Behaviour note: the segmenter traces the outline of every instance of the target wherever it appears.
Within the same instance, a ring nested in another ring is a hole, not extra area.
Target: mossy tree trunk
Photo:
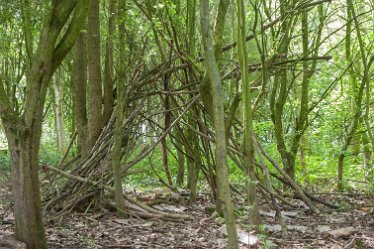
[[[237,37],[238,60],[240,65],[241,79],[243,89],[243,93],[242,97],[243,101],[242,105],[243,115],[244,139],[243,144],[244,158],[243,158],[247,179],[247,195],[251,225],[253,225],[258,231],[261,220],[258,207],[256,192],[256,184],[254,160],[254,148],[252,143],[253,127],[253,119],[252,117],[253,113],[251,92],[250,91],[251,85],[249,81],[248,68],[248,56],[246,42],[246,32],[245,11],[244,0],[236,0],[237,20],[238,20]]]
[[[226,137],[224,109],[224,96],[223,87],[221,82],[216,60],[214,51],[213,38],[210,31],[209,16],[209,2],[204,0],[200,0],[200,14],[202,39],[207,70],[212,89],[213,103],[213,109],[214,123],[216,142],[216,169],[217,175],[218,195],[223,203],[223,210],[228,236],[228,248],[233,249],[238,249],[239,247],[238,238],[234,213],[234,207],[231,198],[228,176],[227,156]]]
[[[87,128],[88,132],[87,143],[88,149],[91,150],[100,135],[102,127],[102,93],[101,68],[101,59],[100,55],[101,51],[100,46],[100,33],[99,10],[99,0],[91,0],[88,12],[87,39],[87,51],[88,59],[87,63],[88,67],[88,74],[87,97],[87,116],[88,124]]]
[[[102,126],[106,125],[111,117],[113,111],[114,99],[113,91],[114,71],[114,37],[115,33],[116,11],[116,0],[110,0],[109,5],[108,16],[109,14],[108,23],[108,32],[106,40],[105,68],[104,71],[104,82],[103,86],[104,90],[103,101],[103,117],[102,122],[103,122]]]
[[[118,214],[122,216],[127,215],[124,213],[125,207],[123,196],[122,176],[121,161],[121,153],[123,137],[123,120],[126,112],[125,109],[127,105],[125,97],[125,92],[126,72],[124,66],[126,62],[125,45],[125,36],[124,38],[125,29],[124,20],[121,20],[118,26],[119,36],[119,61],[120,68],[119,75],[119,80],[117,84],[117,105],[115,111],[116,119],[115,123],[114,138],[114,147],[111,153],[112,159],[112,165],[114,182],[115,192],[115,202]],[[118,7],[119,13],[123,18],[125,14],[125,9],[126,1],[121,1],[121,3]],[[114,0],[112,4],[116,4]]]
[[[75,45],[74,52],[74,70],[73,72],[74,76],[73,80],[74,90],[74,111],[75,115],[74,116],[77,129],[78,139],[78,143],[82,159],[83,158],[87,158],[89,151],[87,144],[87,134],[88,136],[87,127],[87,111],[86,106],[87,98],[86,100],[87,77],[87,57],[86,34],[82,31],[79,36]]]
[[[62,155],[65,151],[65,129],[64,125],[63,104],[63,88],[61,85],[61,76],[58,71],[57,71],[54,76],[53,93],[55,104],[54,102],[55,118],[55,127],[57,138],[57,147]]]

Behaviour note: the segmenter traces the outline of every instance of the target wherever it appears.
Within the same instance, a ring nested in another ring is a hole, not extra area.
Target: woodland
[[[93,248],[223,248],[235,249],[244,248],[374,248],[374,55],[374,0],[368,0],[28,0],[0,0],[0,249]]]

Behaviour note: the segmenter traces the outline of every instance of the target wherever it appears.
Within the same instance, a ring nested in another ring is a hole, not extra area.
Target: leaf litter
[[[153,248],[196,249],[200,248],[213,249],[226,249],[226,235],[225,227],[217,221],[211,213],[205,212],[206,207],[213,204],[208,196],[201,196],[199,201],[191,205],[184,203],[173,204],[169,202],[162,203],[162,200],[154,207],[164,211],[187,214],[191,215],[195,219],[174,221],[162,219],[119,218],[113,212],[103,209],[94,213],[71,213],[58,218],[52,217],[47,217],[46,228],[49,249],[55,249],[65,248],[74,249],[134,248],[132,249]],[[303,248],[333,248],[337,249],[358,248],[374,248],[374,209],[369,207],[374,203],[372,197],[352,200],[362,204],[366,203],[368,207],[348,210],[344,212],[331,212],[318,215],[311,213],[302,207],[292,210],[282,210],[282,214],[286,219],[288,234],[282,237],[281,227],[276,221],[274,211],[266,204],[260,204],[264,224],[261,236],[243,228],[246,224],[242,222],[238,228],[242,248],[290,248],[294,249]],[[0,249],[24,249],[25,245],[13,239],[14,218],[10,208],[11,204],[10,188],[5,188],[1,185],[0,198]],[[357,196],[353,198],[361,198]]]

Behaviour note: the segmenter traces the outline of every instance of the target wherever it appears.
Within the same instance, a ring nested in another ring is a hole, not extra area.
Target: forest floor
[[[218,219],[211,215],[208,208],[212,205],[209,196],[201,196],[197,202],[191,205],[184,204],[184,202],[172,202],[171,198],[153,193],[142,194],[141,199],[153,199],[159,202],[157,207],[161,210],[192,215],[193,219],[175,221],[159,219],[144,219],[136,218],[124,219],[117,217],[114,213],[104,209],[99,212],[82,214],[78,213],[71,213],[57,219],[53,217],[47,217],[46,230],[48,241],[48,248],[52,249],[111,248],[154,248],[197,249],[201,248],[212,249],[226,248],[224,230]],[[341,212],[331,212],[318,215],[310,213],[301,203],[295,200],[294,204],[300,204],[300,208],[285,211],[284,215],[288,230],[288,235],[282,237],[280,226],[273,217],[275,213],[268,204],[261,203],[261,211],[265,225],[263,235],[250,234],[258,239],[255,245],[249,246],[243,243],[241,248],[333,248],[337,249],[358,248],[374,248],[374,211],[373,207],[374,201],[373,197],[358,194],[353,196],[343,195],[329,195],[323,197],[346,203],[350,202],[362,207]],[[9,189],[9,184],[0,186],[0,227],[0,249],[18,248],[10,245],[14,227],[14,218],[9,206],[11,195]],[[245,221],[241,223],[241,238],[247,238],[244,226]],[[241,201],[237,197],[236,204],[240,206]]]

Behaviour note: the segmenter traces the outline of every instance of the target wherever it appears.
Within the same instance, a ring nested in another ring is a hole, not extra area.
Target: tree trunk
[[[75,122],[77,127],[78,139],[79,148],[80,148],[81,157],[84,158],[88,155],[89,151],[87,147],[87,124],[86,101],[86,96],[87,74],[87,55],[86,40],[86,36],[82,31],[78,38],[75,46],[74,57],[74,96],[75,118]]]
[[[168,160],[167,145],[167,136],[166,136],[161,140],[162,154],[162,160],[165,173],[167,177],[168,183],[171,187],[173,184],[172,177],[169,168]],[[169,95],[168,97],[167,93],[164,98],[164,131],[167,131],[169,128],[171,120],[170,105]],[[169,80],[168,76],[165,76],[163,80],[164,90],[165,92],[169,91]]]
[[[254,149],[252,141],[253,127],[252,129],[253,122],[252,115],[253,115],[251,94],[250,91],[250,85],[248,73],[248,55],[246,47],[246,40],[245,9],[243,0],[237,0],[237,6],[238,34],[237,38],[238,58],[240,66],[241,78],[243,90],[243,98],[242,111],[243,117],[244,139],[243,146],[244,158],[243,158],[245,170],[247,178],[246,184],[247,190],[247,198],[249,210],[250,221],[257,231],[259,230],[259,226],[261,222],[261,218],[259,214],[256,191],[256,183],[254,161]]]
[[[338,158],[338,178],[337,189],[340,191],[342,191],[344,186],[343,181],[344,160],[345,156],[344,152],[341,152]]]
[[[199,141],[195,135],[194,133],[194,142],[191,144],[193,147],[192,151],[194,160],[193,159],[193,163],[191,166],[191,181],[190,188],[191,192],[190,195],[190,201],[192,202],[196,201],[197,193],[197,185],[199,177],[199,173],[201,168],[201,158],[199,146]]]
[[[287,67],[279,69],[276,73],[274,77],[274,83],[272,87],[270,101],[271,118],[274,125],[274,132],[276,140],[277,145],[277,149],[281,157],[283,166],[287,174],[294,180],[294,161],[291,160],[292,158],[291,154],[288,150],[286,145],[283,122],[282,118],[287,97],[288,92],[287,91],[288,86]],[[288,15],[287,10],[292,7],[293,3],[285,2],[280,5],[280,14],[283,21],[280,28],[281,38],[279,42],[277,49],[277,53],[282,56],[280,60],[286,59],[288,54],[290,41],[290,32],[292,23],[294,18],[292,15],[286,18]]]
[[[41,199],[40,195],[38,174],[39,170],[38,163],[39,141],[38,135],[24,134],[16,135],[9,131],[8,130],[7,134],[10,151],[11,151],[13,188],[14,201],[15,235],[19,240],[27,243],[28,249],[42,249],[47,248],[42,217],[41,206]]]
[[[115,123],[114,138],[114,147],[111,153],[112,159],[112,165],[114,182],[115,192],[115,200],[117,211],[121,216],[125,216],[124,212],[125,208],[123,196],[122,178],[121,161],[121,152],[123,136],[122,137],[123,132],[122,128],[124,113],[124,108],[125,104],[124,99],[124,83],[122,79],[121,80],[117,87],[117,105],[115,111],[116,119]]]
[[[60,76],[57,71],[54,77],[54,82],[53,87],[55,103],[55,122],[57,139],[57,143],[59,150],[59,151],[62,155],[65,151],[65,132],[64,128],[63,109],[63,91],[61,85],[61,80]]]
[[[218,194],[223,203],[223,210],[228,237],[228,249],[239,249],[238,237],[234,212],[234,207],[231,198],[228,176],[226,137],[225,123],[224,104],[224,96],[223,87],[221,83],[220,77],[214,52],[213,38],[210,31],[209,18],[209,2],[204,0],[200,0],[200,15],[202,39],[204,48],[204,56],[206,60],[207,71],[212,87],[214,122],[216,141],[216,166],[217,178]]]
[[[162,158],[162,162],[163,166],[167,179],[169,185],[172,186],[173,184],[171,174],[169,170],[167,153],[167,149],[166,138],[163,138],[161,141],[161,146]]]
[[[184,148],[182,141],[181,142],[182,136],[178,133],[182,131],[177,130],[175,133],[176,139],[175,138],[177,154],[178,162],[177,180],[176,182],[178,186],[183,186],[184,181],[185,165],[185,156],[183,150],[183,146]]]
[[[219,56],[220,56],[223,43],[224,30],[225,26],[226,19],[228,7],[231,1],[227,0],[220,0],[219,3],[215,22],[214,33],[213,38],[214,36],[214,52],[218,66],[220,63]],[[202,101],[207,112],[212,119],[214,114],[213,105],[213,101],[212,88],[211,84],[209,77],[205,75],[200,85],[200,93]],[[191,21],[191,25],[193,25],[192,23]]]
[[[305,155],[307,151],[307,142],[305,136],[303,136],[301,137],[300,146],[300,163],[302,167],[302,170],[306,186],[306,189],[309,189],[310,187],[310,182],[308,170],[307,166],[306,161]]]
[[[104,96],[103,123],[103,127],[106,125],[112,115],[114,102],[113,89],[113,74],[114,76],[113,58],[114,48],[113,37],[115,33],[116,9],[116,0],[110,0],[109,7],[108,33],[106,43],[106,55],[105,59],[104,82]]]
[[[366,171],[366,178],[370,183],[373,179],[373,175],[372,156],[372,152],[370,148],[370,144],[368,136],[366,133],[363,133],[361,137],[362,142],[363,146],[364,162],[365,167]]]
[[[121,162],[122,155],[121,151],[123,144],[123,119],[127,112],[126,111],[127,105],[125,88],[126,78],[126,72],[124,67],[126,58],[125,49],[125,28],[124,19],[118,24],[119,37],[118,41],[119,47],[119,66],[120,64],[119,78],[117,86],[117,105],[115,111],[116,119],[115,123],[114,138],[114,147],[111,153],[112,159],[112,166],[114,182],[115,192],[115,201],[117,212],[120,216],[128,216],[125,212],[125,205],[123,197],[122,175]],[[118,8],[120,16],[125,16],[125,11],[126,1],[122,1]],[[115,9],[115,4],[112,0],[113,7],[111,8]]]
[[[89,150],[91,150],[100,135],[102,126],[102,93],[101,70],[100,47],[100,34],[99,11],[99,0],[90,0],[90,6],[88,12],[88,28],[87,39],[88,57],[88,76],[87,99],[87,103],[88,137],[88,141],[87,145]]]

